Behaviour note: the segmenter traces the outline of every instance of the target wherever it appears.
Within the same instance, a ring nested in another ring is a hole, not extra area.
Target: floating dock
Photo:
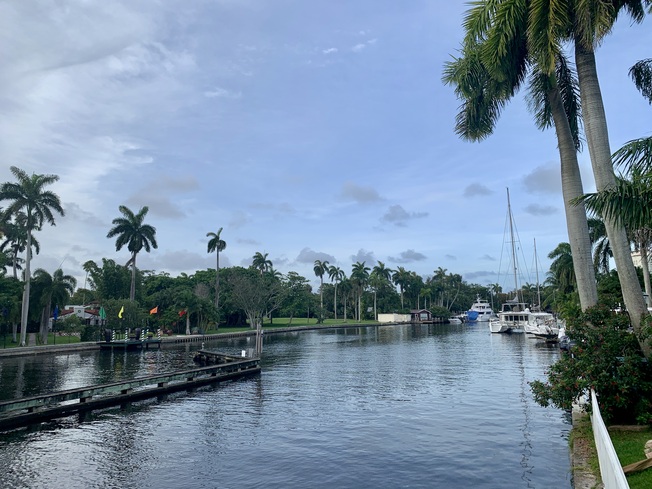
[[[118,382],[66,390],[47,394],[0,402],[0,430],[4,430],[66,416],[80,412],[122,404],[183,390],[191,390],[200,386],[257,374],[260,373],[260,358],[246,358],[212,352],[211,356],[219,363],[194,369],[183,370],[137,378]]]

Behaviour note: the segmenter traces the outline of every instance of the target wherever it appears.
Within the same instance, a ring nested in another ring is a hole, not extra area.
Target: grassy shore
[[[633,431],[617,429],[610,429],[609,432],[613,444],[622,466],[625,466],[645,459],[644,448],[645,444],[648,440],[652,440],[652,428],[648,427],[646,429]],[[628,474],[627,479],[631,489],[645,489],[652,488],[652,468],[649,468],[644,471]]]

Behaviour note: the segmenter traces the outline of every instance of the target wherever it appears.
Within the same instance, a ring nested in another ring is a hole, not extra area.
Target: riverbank
[[[34,356],[44,354],[62,353],[78,351],[99,350],[100,346],[95,342],[79,342],[77,343],[42,345],[19,347],[0,349],[0,357]],[[161,337],[162,344],[197,343],[240,337],[256,336],[256,329],[243,331],[208,334],[174,335]],[[263,329],[263,334],[269,334],[293,332],[327,329],[354,328],[401,325],[406,323],[342,323],[340,324],[321,324],[286,327],[280,327],[268,326]]]

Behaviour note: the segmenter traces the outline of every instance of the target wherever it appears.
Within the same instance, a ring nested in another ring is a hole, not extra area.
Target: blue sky
[[[34,173],[55,173],[61,178],[51,189],[60,195],[67,215],[37,234],[42,247],[33,264],[52,272],[60,266],[84,284],[83,262],[107,257],[126,263],[128,251],[115,252],[114,240],[105,238],[120,205],[151,208],[147,221],[157,228],[158,249],[138,256],[138,267],[174,275],[214,266],[214,256],[206,253],[206,233],[220,229],[228,247],[221,257],[222,266],[249,265],[255,252],[268,253],[277,271],[298,271],[317,285],[312,268],[315,259],[324,259],[350,273],[352,263],[364,260],[370,267],[380,260],[393,269],[401,265],[426,277],[440,266],[477,284],[497,283],[504,274],[503,244],[507,186],[527,267],[532,267],[534,238],[540,263],[548,269],[547,253],[567,238],[559,174],[559,160],[553,131],[536,130],[522,93],[506,108],[493,136],[479,144],[462,141],[452,131],[459,101],[441,79],[443,65],[459,47],[465,2],[417,1],[186,0],[89,2],[80,0],[0,2],[0,42],[3,52],[0,67],[0,181],[11,180],[10,164]],[[630,82],[627,71],[635,61],[652,56],[650,20],[638,26],[622,20],[599,49],[597,58],[613,151],[629,139],[649,135],[652,110]],[[580,154],[586,192],[594,190],[587,150]]]

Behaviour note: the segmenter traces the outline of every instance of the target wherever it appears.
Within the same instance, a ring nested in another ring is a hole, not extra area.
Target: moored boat
[[[489,321],[490,318],[495,317],[495,315],[490,305],[487,300],[481,299],[479,295],[477,295],[476,300],[472,305],[469,311],[467,311],[467,315],[470,321],[479,321],[484,322]]]

